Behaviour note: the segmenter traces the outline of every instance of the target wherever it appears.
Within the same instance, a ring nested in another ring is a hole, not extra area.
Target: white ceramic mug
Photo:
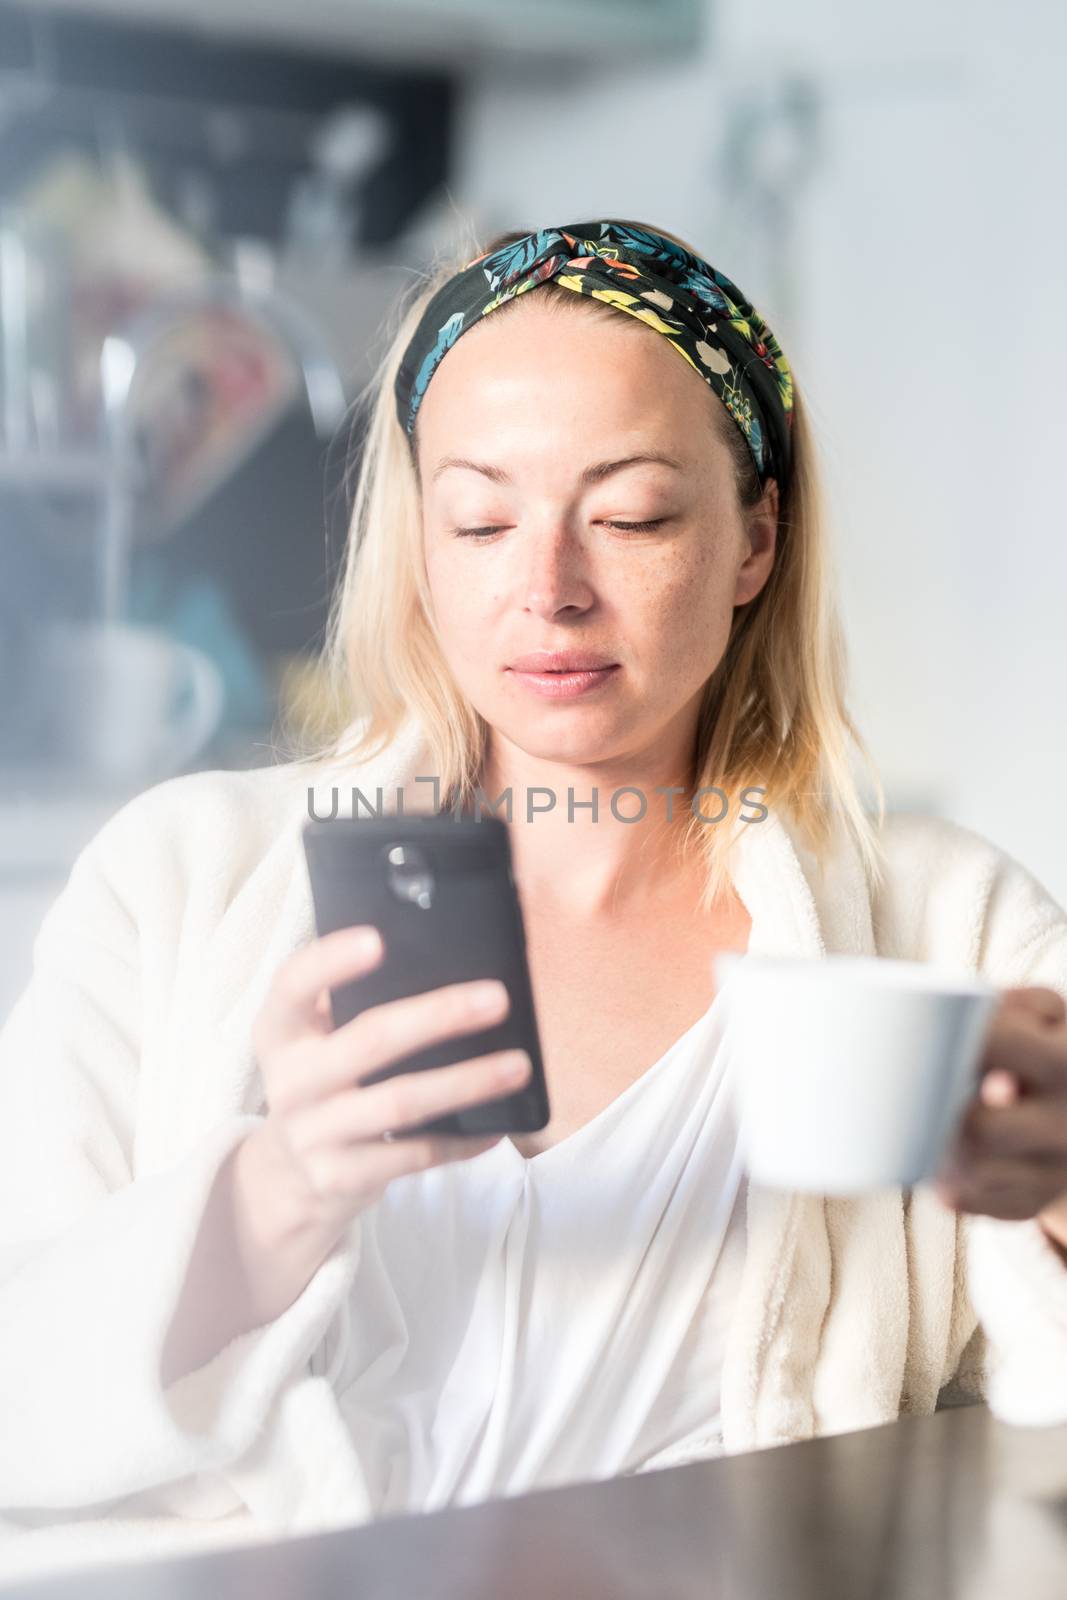
[[[716,978],[724,992],[746,1168],[753,1181],[774,1187],[841,1195],[918,1182],[935,1174],[977,1082],[976,1067],[999,992],[994,986],[967,973],[912,961],[833,954],[818,959],[729,954],[715,957]]]
[[[66,621],[47,624],[40,642],[39,664],[52,749],[64,765],[104,779],[122,782],[155,780],[182,769],[199,753],[220,725],[225,690],[218,669],[206,655],[153,629],[127,624],[110,625]]]

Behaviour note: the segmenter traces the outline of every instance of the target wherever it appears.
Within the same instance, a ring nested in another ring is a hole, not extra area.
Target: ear
[[[769,479],[758,503],[743,513],[745,531],[749,552],[737,571],[734,605],[745,604],[757,596],[769,578],[774,562],[779,512],[779,495],[777,481]]]

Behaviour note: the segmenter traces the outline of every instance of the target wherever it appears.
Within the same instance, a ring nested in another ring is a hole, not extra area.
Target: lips
[[[598,654],[587,652],[540,652],[524,657],[507,669],[520,690],[550,701],[567,702],[598,693],[614,680],[622,667]],[[593,665],[574,665],[589,662]]]
[[[600,671],[618,664],[601,652],[579,651],[536,651],[523,656],[510,663],[510,670],[531,673],[556,673]]]

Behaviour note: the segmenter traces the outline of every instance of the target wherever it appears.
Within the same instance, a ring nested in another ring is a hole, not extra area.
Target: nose
[[[593,592],[588,573],[588,555],[579,536],[560,518],[550,524],[531,531],[529,538],[515,544],[521,566],[518,585],[524,609],[537,616],[555,617],[564,612],[582,613],[593,603]]]

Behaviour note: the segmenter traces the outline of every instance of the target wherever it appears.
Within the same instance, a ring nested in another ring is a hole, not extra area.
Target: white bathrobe
[[[124,805],[84,850],[35,941],[33,975],[0,1036],[0,1579],[93,1560],[179,1551],[357,1524],[368,1519],[368,1492],[325,1365],[361,1251],[358,1217],[291,1307],[164,1391],[158,1365],[204,1207],[221,1160],[262,1119],[264,1100],[250,1040],[251,1024],[278,963],[315,933],[300,832],[308,813],[308,769],[277,765],[252,771],[196,773],[158,784]],[[981,1395],[1000,1418],[1024,1425],[1067,1421],[1067,1270],[1035,1221],[1009,1223],[954,1214],[926,1186],[845,1201],[748,1187],[746,1253],[724,1356],[721,1401],[723,1448],[731,1453],[875,1424]],[[1019,863],[976,833],[938,818],[900,814],[887,820],[888,884],[872,901],[856,854],[842,831],[823,875],[778,812],[741,829],[734,883],[752,919],[750,952],[812,956],[845,952],[954,964],[1004,985],[1040,982],[1067,996],[1067,915]],[[397,786],[434,771],[422,731],[413,721],[378,759],[313,777],[323,810],[336,783],[346,812],[353,787],[392,806]]]

